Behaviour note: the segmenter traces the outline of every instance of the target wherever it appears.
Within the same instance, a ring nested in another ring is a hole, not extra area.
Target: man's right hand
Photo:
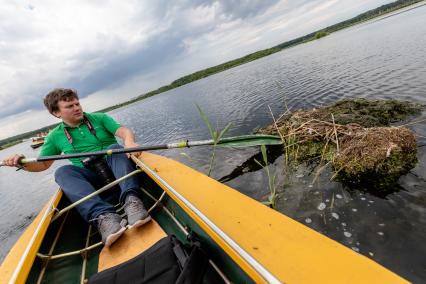
[[[26,157],[25,156],[21,154],[17,154],[10,156],[3,160],[4,165],[7,166],[14,167],[18,167],[23,166],[18,162],[22,159]]]
[[[54,161],[33,162],[24,164],[20,164],[19,161],[24,158],[25,158],[25,156],[21,154],[16,154],[14,155],[9,157],[3,160],[4,166],[17,167],[30,172],[38,172],[43,171],[47,169],[51,166]]]

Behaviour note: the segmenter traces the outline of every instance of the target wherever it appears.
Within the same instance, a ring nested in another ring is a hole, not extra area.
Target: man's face
[[[69,124],[73,124],[78,123],[83,119],[83,111],[78,99],[74,99],[70,101],[60,101],[58,102],[58,106],[59,110],[55,112],[54,111],[54,115],[60,118],[65,122]]]

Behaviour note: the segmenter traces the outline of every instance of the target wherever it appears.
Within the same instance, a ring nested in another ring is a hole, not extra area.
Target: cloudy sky
[[[42,99],[47,92],[56,87],[70,87],[78,90],[86,111],[91,111],[122,102],[169,83],[179,77],[286,41],[349,18],[365,11],[390,2],[385,0],[221,0],[214,1],[202,0],[131,0],[125,1],[89,0],[58,1],[54,0],[20,1],[0,0],[0,139],[58,122],[44,110]]]

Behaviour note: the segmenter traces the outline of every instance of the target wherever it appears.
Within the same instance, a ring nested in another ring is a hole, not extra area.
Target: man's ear
[[[61,112],[55,111],[51,113],[53,114],[52,115],[56,117],[57,118],[61,118],[60,113]]]

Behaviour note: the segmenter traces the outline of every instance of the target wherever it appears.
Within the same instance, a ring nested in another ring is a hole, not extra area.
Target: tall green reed
[[[275,209],[276,207],[277,196],[275,183],[276,175],[272,175],[268,166],[268,162],[267,153],[265,145],[261,145],[261,151],[264,164],[255,159],[255,162],[265,170],[267,174],[268,178],[268,186],[270,193],[268,197],[268,201],[266,201],[262,202],[262,203],[271,207]]]
[[[209,177],[213,169],[214,165],[216,151],[216,147],[218,143],[223,136],[230,128],[232,124],[233,123],[228,123],[223,130],[219,131],[217,126],[214,130],[207,116],[198,104],[196,104],[196,106],[198,110],[201,117],[208,128],[212,139],[213,141],[213,147],[212,154],[209,166],[208,175]]]

